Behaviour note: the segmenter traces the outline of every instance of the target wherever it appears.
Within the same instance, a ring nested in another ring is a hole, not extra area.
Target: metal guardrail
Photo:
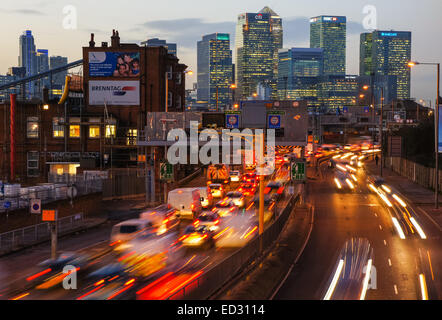
[[[0,234],[0,253],[3,254],[22,247],[29,246],[50,238],[50,223],[42,223],[39,224],[23,228]],[[74,229],[83,225],[84,219],[83,212],[75,215],[69,216],[58,220],[58,232],[61,233]]]
[[[264,251],[277,240],[287,221],[294,206],[299,199],[300,193],[291,197],[287,205],[282,211],[274,223],[267,228],[262,235],[255,238],[232,255],[197,278],[178,291],[166,298],[166,300],[195,300],[206,299],[222,287],[247,265],[253,262],[260,254],[259,248],[261,236],[262,238]]]

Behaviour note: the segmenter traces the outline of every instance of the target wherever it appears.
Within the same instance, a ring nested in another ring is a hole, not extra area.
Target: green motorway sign
[[[293,164],[292,162],[291,173],[291,177],[292,181],[305,181],[306,179],[306,163],[304,162],[294,162]]]
[[[167,162],[161,162],[160,167],[160,180],[170,182],[174,180],[174,174],[173,165]]]

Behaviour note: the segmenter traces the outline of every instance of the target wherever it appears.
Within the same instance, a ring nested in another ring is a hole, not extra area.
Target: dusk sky
[[[96,34],[95,41],[99,46],[103,40],[109,42],[113,29],[119,30],[122,42],[138,43],[149,38],[155,37],[178,43],[178,56],[195,74],[186,80],[189,88],[196,80],[196,46],[202,35],[217,32],[231,33],[231,47],[234,49],[235,27],[238,14],[246,12],[257,12],[265,6],[269,6],[283,18],[284,36],[284,47],[309,47],[309,18],[318,15],[346,15],[348,20],[347,65],[347,74],[359,74],[359,34],[364,31],[362,23],[364,18],[363,9],[366,5],[374,5],[377,10],[377,29],[403,31],[412,31],[412,59],[423,62],[442,62],[442,20],[440,16],[442,9],[442,0],[422,0],[418,1],[406,0],[343,0],[337,1],[315,0],[302,1],[288,0],[224,0],[220,1],[196,0],[191,1],[171,0],[160,1],[140,0],[125,1],[107,0],[94,1],[76,0],[2,0],[0,4],[0,26],[2,42],[2,53],[0,57],[0,74],[6,74],[8,67],[18,65],[18,38],[27,28],[33,31],[37,48],[49,50],[49,54],[67,56],[70,62],[82,58],[81,46],[88,46],[91,31]],[[412,71],[412,97],[418,99],[436,99],[436,70],[430,66],[419,66]],[[63,21],[66,16],[63,12],[63,8],[68,5],[73,5],[77,9],[78,23],[76,30],[63,29]]]

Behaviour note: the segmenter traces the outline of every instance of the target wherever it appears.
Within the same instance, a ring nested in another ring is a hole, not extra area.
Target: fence
[[[387,157],[384,162],[386,167],[390,169],[396,173],[426,188],[435,190],[435,169],[423,166],[412,161],[398,157]],[[441,172],[439,170],[439,190],[442,190]]]
[[[74,180],[63,180],[64,183],[52,183],[42,184],[35,186],[22,188],[20,185],[4,185],[5,193],[0,195],[0,212],[11,211],[21,209],[29,208],[30,199],[41,199],[42,204],[45,204],[57,201],[68,199],[68,187],[71,186],[75,187],[78,196],[82,196],[90,194],[102,192],[103,186],[103,179],[85,179],[77,178]],[[6,189],[11,189],[7,193]],[[70,181],[67,184],[66,181]]]
[[[276,221],[264,231],[263,235],[255,238],[246,245],[217,265],[209,270],[177,292],[168,297],[167,300],[176,300],[180,299],[191,300],[195,300],[206,299],[220,289],[246,266],[253,262],[260,254],[259,248],[261,236],[263,243],[263,250],[265,250],[276,241],[283,229],[292,211],[294,206],[299,199],[299,192],[298,195],[290,197],[288,204],[278,217]]]
[[[50,223],[43,223],[23,228],[0,234],[0,253],[4,254],[18,248],[33,245],[42,241],[50,239]],[[83,225],[84,219],[83,213],[79,213],[79,214],[59,219],[58,222],[58,233],[62,233],[79,227]]]

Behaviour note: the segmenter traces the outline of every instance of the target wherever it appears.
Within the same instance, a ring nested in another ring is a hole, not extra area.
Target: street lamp
[[[440,100],[439,102],[440,92],[440,63],[422,63],[414,61],[410,61],[407,66],[411,68],[417,65],[431,65],[437,67],[437,97],[435,111],[435,158],[436,156],[435,163],[435,208],[438,209],[439,207],[439,202],[438,198],[439,190],[439,165],[438,161],[439,155],[439,106]]]
[[[237,85],[236,84],[232,84],[231,83],[230,88],[232,91],[232,106],[235,106],[235,90],[237,89]]]

